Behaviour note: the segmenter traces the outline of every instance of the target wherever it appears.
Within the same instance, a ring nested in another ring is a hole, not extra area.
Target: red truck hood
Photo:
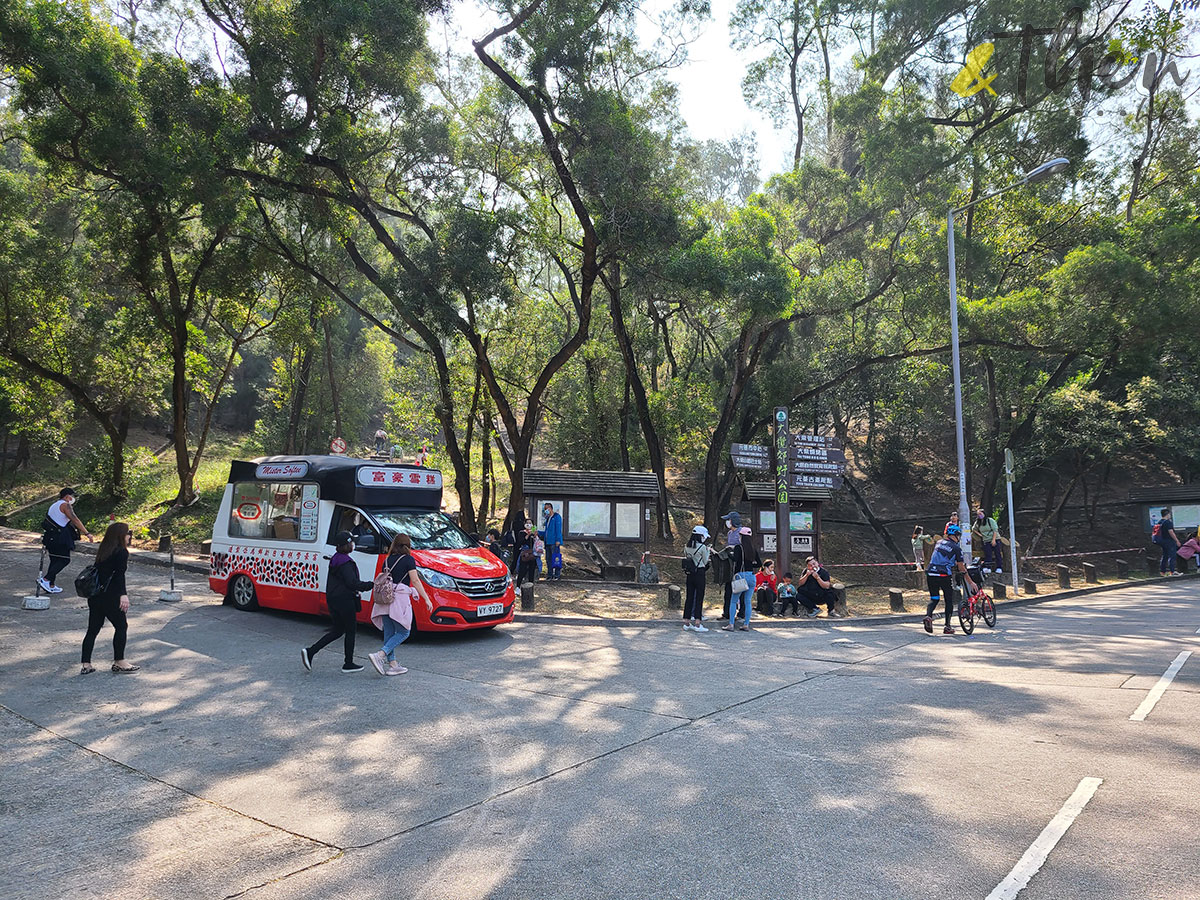
[[[442,572],[453,577],[462,579],[503,577],[508,571],[508,567],[484,547],[461,550],[429,549],[412,551],[413,558],[419,565]]]

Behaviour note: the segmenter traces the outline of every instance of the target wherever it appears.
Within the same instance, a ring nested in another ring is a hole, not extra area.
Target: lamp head
[[[1070,160],[1060,157],[1046,162],[1027,172],[1023,178],[1024,184],[1034,184],[1065,171],[1070,166]]]

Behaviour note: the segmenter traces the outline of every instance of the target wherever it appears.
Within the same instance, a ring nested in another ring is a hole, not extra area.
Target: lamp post
[[[964,556],[969,566],[973,559],[971,552],[971,514],[967,494],[959,340],[957,288],[956,281],[954,221],[956,215],[980,203],[1018,187],[1039,182],[1066,169],[1070,162],[1065,158],[1056,158],[1045,163],[1028,172],[1016,182],[961,206],[948,208],[948,248],[952,359],[959,489],[959,516],[962,533],[961,544]]]

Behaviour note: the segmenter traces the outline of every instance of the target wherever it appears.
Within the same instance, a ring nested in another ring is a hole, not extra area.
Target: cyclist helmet
[[[956,525],[951,525],[947,527],[946,532],[947,536],[951,536],[956,537],[961,536],[962,530],[960,526]]]

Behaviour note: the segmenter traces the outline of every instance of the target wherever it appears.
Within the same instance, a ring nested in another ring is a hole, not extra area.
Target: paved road
[[[699,636],[666,627],[624,628],[518,625],[493,633],[421,641],[401,648],[407,677],[342,676],[332,647],[306,675],[297,652],[321,627],[313,618],[223,608],[198,580],[185,581],[182,604],[157,603],[162,569],[133,569],[130,657],[146,666],[137,676],[77,675],[85,607],[63,594],[48,613],[17,608],[34,556],[27,544],[0,540],[0,896],[7,898],[115,897],[384,898],[837,898],[985,898],[1003,881],[1085,777],[1104,780],[1020,896],[1021,900],[1200,898],[1200,856],[1195,849],[1200,807],[1200,653],[1188,659],[1144,722],[1129,719],[1181,650],[1200,649],[1200,581],[1185,580],[1004,612],[996,632],[929,638],[915,626],[807,628]],[[110,656],[107,632],[97,644],[97,664]],[[364,628],[359,653],[378,645]]]

